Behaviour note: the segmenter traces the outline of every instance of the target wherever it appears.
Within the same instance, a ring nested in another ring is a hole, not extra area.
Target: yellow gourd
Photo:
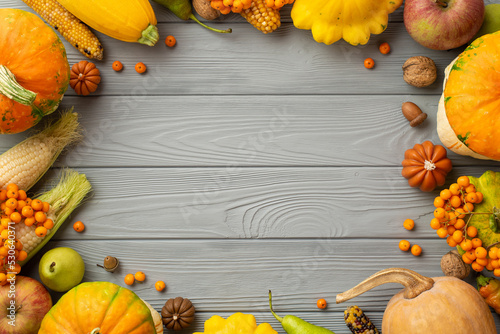
[[[136,42],[152,46],[158,41],[159,37],[158,31],[156,26],[157,22],[154,12],[148,0],[56,0],[65,8],[75,16],[94,29],[113,38],[123,41],[130,42]]]

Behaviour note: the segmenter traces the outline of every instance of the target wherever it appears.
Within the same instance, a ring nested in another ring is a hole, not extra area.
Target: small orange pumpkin
[[[376,273],[351,289],[336,296],[336,302],[340,303],[351,299],[373,288],[386,283],[401,283],[405,288],[391,298],[385,310],[382,321],[382,334],[428,334],[432,333],[447,334],[470,334],[474,333],[489,334],[497,334],[495,323],[492,313],[483,298],[473,286],[455,277],[440,277],[428,278],[408,269],[400,268],[389,268]]]
[[[70,85],[75,91],[79,95],[85,96],[97,90],[99,84],[101,80],[101,76],[99,70],[94,63],[84,60],[72,65],[70,76]]]
[[[64,46],[55,32],[36,15],[19,9],[0,9],[0,63],[0,134],[21,132],[30,128],[40,121],[42,117],[56,110],[68,86],[70,70]]]
[[[438,186],[442,186],[445,182],[445,177],[452,168],[451,160],[447,158],[447,151],[442,145],[434,145],[431,141],[426,141],[421,144],[417,144],[411,149],[406,150],[402,164],[402,176],[409,180],[408,182],[411,187],[418,187],[423,191],[428,192],[434,190]]]
[[[38,334],[56,334],[79,333],[95,334],[99,333],[142,334],[156,334],[155,326],[150,309],[135,293],[130,290],[109,282],[87,282],[78,285],[63,295],[47,314],[43,320]]]

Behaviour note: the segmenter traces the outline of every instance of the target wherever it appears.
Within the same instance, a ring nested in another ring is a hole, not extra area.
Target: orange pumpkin
[[[0,9],[0,63],[0,134],[21,132],[35,125],[44,116],[56,110],[69,84],[70,70],[64,46],[55,32],[36,15],[19,9]]]
[[[424,143],[414,145],[413,149],[408,149],[405,153],[403,163],[402,176],[409,180],[408,182],[411,187],[419,187],[421,190],[426,192],[434,190],[438,186],[442,186],[445,182],[445,178],[447,174],[452,168],[451,160],[447,158],[447,153],[445,148],[440,145],[435,145],[429,141],[425,141]]]
[[[156,334],[155,326],[150,309],[135,293],[130,290],[109,282],[86,282],[75,287],[62,296],[47,314],[43,320],[38,334],[59,334],[76,333],[95,334],[99,333],[142,334]]]
[[[441,141],[447,148],[459,154],[481,159],[490,159],[500,161],[500,97],[499,93],[500,79],[500,32],[485,35],[472,42],[445,70],[444,90],[438,105],[437,122],[437,131]]]
[[[382,334],[428,334],[432,333],[447,334],[470,334],[474,333],[489,334],[497,334],[495,322],[489,307],[476,289],[468,283],[455,277],[440,277],[428,278],[408,269],[398,268],[389,268],[376,273],[348,291],[337,295],[336,302],[340,303],[353,298],[377,286],[387,283],[401,283],[405,288],[391,298],[385,310],[382,321]]]

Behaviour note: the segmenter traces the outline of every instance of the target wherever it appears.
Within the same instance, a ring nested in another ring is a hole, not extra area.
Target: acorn
[[[106,271],[110,272],[114,272],[117,268],[119,264],[119,260],[117,258],[110,256],[106,256],[102,265],[97,264],[97,266],[98,266],[105,269]]]

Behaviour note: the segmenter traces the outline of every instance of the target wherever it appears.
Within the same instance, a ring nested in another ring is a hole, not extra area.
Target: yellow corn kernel
[[[103,58],[103,49],[101,43],[87,25],[86,25],[67,10],[55,0],[22,0],[36,12],[56,30],[60,32],[63,37],[72,45],[88,58],[102,60]]]
[[[65,147],[79,139],[81,137],[77,114],[72,112],[65,112],[58,121],[44,130],[37,134],[24,140],[1,155],[0,156],[0,190],[11,183],[16,184],[19,188],[28,191],[49,168]]]
[[[270,33],[274,31],[280,27],[281,23],[279,10],[271,8],[266,5],[266,0],[253,0],[251,5],[249,9],[244,9],[240,14],[250,23],[256,28],[265,34]]]

